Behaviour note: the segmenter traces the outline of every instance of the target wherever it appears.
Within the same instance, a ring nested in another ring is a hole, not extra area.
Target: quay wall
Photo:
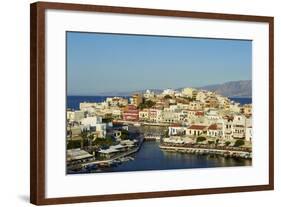
[[[185,153],[204,154],[212,154],[221,155],[227,157],[233,157],[250,158],[248,159],[252,158],[252,154],[251,152],[235,150],[230,150],[216,149],[204,148],[188,147],[170,146],[159,145],[160,149],[168,151],[181,152]]]

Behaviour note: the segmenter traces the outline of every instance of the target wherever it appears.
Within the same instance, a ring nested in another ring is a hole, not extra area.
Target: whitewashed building
[[[106,135],[106,124],[104,123],[102,123],[102,117],[94,116],[92,117],[88,117],[84,118],[81,120],[81,124],[82,130],[89,130],[94,128],[94,130],[96,133],[97,137],[105,137]]]
[[[207,130],[208,127],[204,125],[192,125],[188,127],[187,130],[187,135],[194,136],[199,136],[205,134],[206,134]]]
[[[174,124],[172,125],[168,128],[168,132],[169,136],[177,136],[177,135],[179,136],[186,135],[187,129],[187,128],[188,127],[184,126],[178,124]]]
[[[85,116],[85,112],[83,111],[78,110],[74,111],[67,111],[67,119],[70,121],[80,122]]]
[[[210,138],[211,137],[215,138],[219,138],[223,136],[223,133],[222,126],[218,124],[212,124],[208,127],[207,134]]]

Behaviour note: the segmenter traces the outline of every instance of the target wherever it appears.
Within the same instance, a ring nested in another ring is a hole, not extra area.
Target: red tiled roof
[[[187,129],[191,129],[202,130],[206,128],[206,126],[202,125],[192,125]]]
[[[172,123],[171,127],[181,127],[181,125],[179,124],[175,124],[177,123],[173,124]]]
[[[204,112],[200,111],[198,111],[194,114],[198,116],[203,116],[204,114]]]
[[[217,124],[213,124],[209,126],[208,129],[211,130],[217,130],[218,129]]]

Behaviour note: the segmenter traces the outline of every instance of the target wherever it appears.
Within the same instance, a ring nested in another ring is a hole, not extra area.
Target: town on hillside
[[[159,148],[177,153],[187,153],[218,154],[222,156],[228,156],[237,157],[245,159],[251,159],[252,153],[252,104],[242,104],[232,101],[228,98],[210,91],[202,90],[191,88],[185,88],[180,91],[170,89],[166,89],[157,94],[147,89],[145,93],[138,93],[132,94],[129,98],[125,97],[107,97],[105,101],[101,102],[80,102],[79,110],[67,109],[66,115],[67,119],[66,125],[67,161],[67,168],[68,172],[80,171],[85,168],[91,167],[97,170],[133,159],[130,155],[138,152],[143,142],[147,140],[155,140],[159,142]],[[163,127],[163,133],[156,134],[140,130],[142,126]]]

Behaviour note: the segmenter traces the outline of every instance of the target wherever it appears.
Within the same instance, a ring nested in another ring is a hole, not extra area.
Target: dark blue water
[[[79,104],[82,102],[101,102],[105,101],[107,97],[114,97],[112,96],[67,96],[67,108],[75,109],[75,110],[79,109]],[[252,98],[231,98],[229,99],[239,103],[243,105],[243,104],[247,104],[252,103]],[[123,98],[127,98],[129,97],[125,97]]]
[[[233,101],[241,104],[242,105],[247,104],[251,104],[252,102],[252,98],[230,98],[232,97],[228,98]]]
[[[159,148],[159,143],[155,141],[147,141],[143,143],[143,144],[139,152],[134,155],[133,154],[134,160],[123,163],[113,167],[108,168],[104,168],[101,172],[119,172],[132,171],[155,170],[182,169],[203,168],[219,167],[244,166],[251,166],[251,159],[231,158],[227,158],[220,156],[200,155],[183,153],[175,152],[170,152],[164,151]]]
[[[67,108],[75,109],[79,109],[79,104],[82,102],[102,102],[106,100],[107,96],[67,96]]]
[[[113,96],[67,96],[67,108],[74,109],[76,110],[79,109],[79,104],[82,102],[101,102],[105,101],[107,97],[115,97]],[[125,97],[123,98],[127,98],[129,97]]]

